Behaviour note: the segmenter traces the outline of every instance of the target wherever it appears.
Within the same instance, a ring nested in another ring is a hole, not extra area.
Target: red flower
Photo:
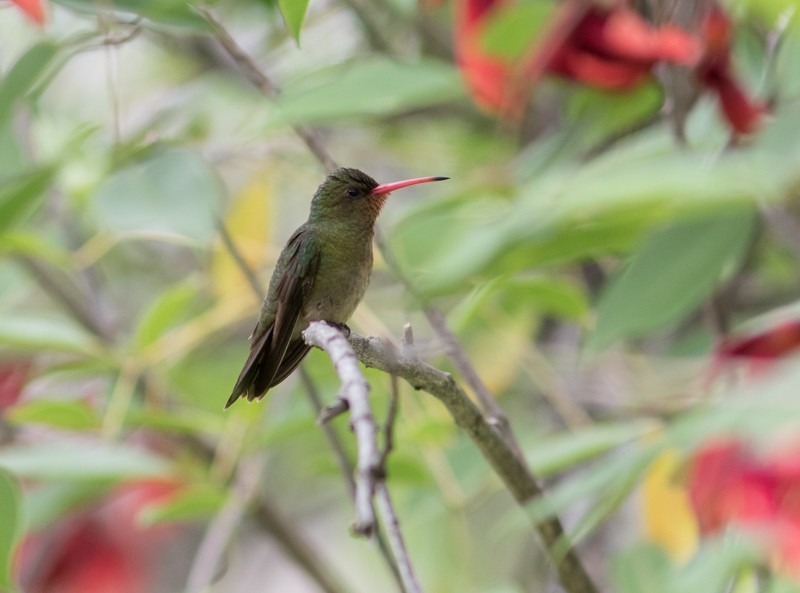
[[[758,459],[742,442],[735,440],[722,440],[707,444],[694,454],[688,474],[688,485],[690,497],[701,531],[707,534],[719,531],[730,525],[762,535],[769,556],[781,570],[800,577],[800,459],[798,446],[772,453],[767,459]]]
[[[790,319],[749,335],[732,337],[724,340],[717,346],[708,375],[708,383],[713,382],[722,367],[727,364],[739,360],[747,362],[752,372],[763,371],[779,359],[790,355],[800,348],[800,319]]]
[[[162,528],[142,528],[137,524],[136,515],[148,505],[173,495],[178,487],[175,482],[162,480],[145,480],[125,484],[113,492],[101,507],[66,519],[40,533],[29,536],[22,544],[15,562],[23,589],[28,593],[139,593],[150,589],[150,579],[156,559],[154,545],[164,540],[173,530]]]
[[[480,43],[487,23],[509,4],[509,0],[459,0],[456,9],[455,44],[456,56],[463,75],[477,103],[493,111],[508,111],[509,105],[519,101],[519,91],[531,88],[544,73],[552,73],[606,90],[628,90],[648,78],[655,63],[662,61],[691,65],[697,63],[701,53],[700,43],[693,37],[675,26],[653,27],[636,12],[622,4],[611,6],[591,5],[580,0],[566,0],[559,5],[553,18],[532,54],[518,64],[487,54]]]
[[[44,0],[11,0],[12,3],[16,5],[27,15],[29,19],[38,24],[43,25],[45,21],[45,12],[43,4]]]
[[[727,122],[736,133],[745,134],[755,132],[761,123],[766,109],[764,105],[752,100],[734,77],[731,64],[731,47],[733,35],[732,26],[727,16],[717,4],[713,4],[703,22],[702,34],[705,45],[705,52],[697,71],[698,78],[717,95]]]
[[[696,63],[700,56],[700,46],[694,38],[679,28],[669,25],[662,27],[653,27],[632,9],[622,6],[611,8],[592,6],[565,39],[561,40],[548,65],[549,71],[599,88],[613,90],[627,90],[639,84],[648,78],[654,65],[661,61],[690,65]]]
[[[17,402],[28,379],[30,368],[29,362],[25,361],[8,361],[0,364],[0,413]]]
[[[459,0],[455,7],[454,49],[459,67],[476,103],[489,110],[501,110],[505,103],[506,96],[511,86],[512,80],[511,74],[512,68],[508,61],[487,54],[482,46],[482,37],[487,21],[509,2],[502,0]]]

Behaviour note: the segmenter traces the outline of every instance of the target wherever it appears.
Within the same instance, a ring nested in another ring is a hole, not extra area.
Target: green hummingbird
[[[344,327],[364,295],[370,278],[373,263],[372,242],[376,220],[391,191],[413,185],[449,179],[445,177],[424,177],[380,185],[370,176],[357,169],[339,168],[328,176],[312,197],[309,219],[295,231],[280,254],[256,325],[250,337],[250,352],[225,407],[229,407],[242,395],[251,401],[263,397],[270,388],[280,383],[298,366],[309,350],[301,335],[311,321],[324,321]]]

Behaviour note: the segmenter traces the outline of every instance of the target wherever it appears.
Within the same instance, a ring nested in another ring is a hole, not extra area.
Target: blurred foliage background
[[[303,220],[324,171],[291,128],[313,125],[338,163],[363,169],[379,180],[446,174],[451,181],[393,195],[378,224],[395,263],[378,258],[368,294],[350,325],[359,334],[396,338],[410,321],[419,357],[442,369],[453,370],[422,308],[440,307],[486,384],[508,413],[528,462],[553,494],[522,511],[440,404],[405,384],[388,479],[415,569],[426,592],[499,593],[559,590],[527,518],[559,513],[601,591],[790,590],[798,557],[764,552],[747,521],[718,528],[741,509],[704,524],[721,499],[699,497],[691,462],[698,448],[723,436],[764,451],[796,451],[799,377],[790,354],[800,341],[796,330],[800,237],[796,214],[800,183],[799,24],[795,0],[732,0],[715,8],[725,13],[733,43],[715,58],[760,105],[745,114],[726,82],[701,82],[692,67],[654,59],[636,85],[610,90],[579,77],[540,76],[516,118],[481,99],[468,58],[454,51],[479,21],[478,55],[488,60],[517,59],[554,29],[555,2],[394,1],[221,1],[212,7],[233,37],[283,89],[279,99],[266,100],[220,46],[196,3],[183,0],[0,2],[0,588],[32,592],[389,591],[398,588],[374,544],[347,535],[353,505],[303,384],[295,375],[260,404],[222,408],[248,350],[247,339],[260,303],[219,235],[222,221],[264,287],[283,242]],[[334,400],[339,385],[326,355],[314,351],[304,365],[325,403]],[[780,467],[782,529],[800,529],[800,514],[782,507],[800,488],[799,475]],[[680,12],[666,0],[630,6],[658,27]],[[389,376],[367,369],[375,410],[382,419],[389,399]],[[344,418],[333,423],[352,458],[356,448]],[[505,10],[464,21],[457,15],[496,4]],[[778,466],[746,459],[760,477]],[[700,36],[701,16],[680,25]],[[696,87],[689,100],[680,99],[685,82]],[[760,360],[758,373],[736,362]],[[773,524],[759,514],[758,534]],[[745,488],[740,503],[758,495]]]

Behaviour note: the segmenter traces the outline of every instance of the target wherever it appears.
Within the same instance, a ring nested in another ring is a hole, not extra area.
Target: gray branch
[[[312,322],[303,334],[306,343],[324,350],[328,354],[341,381],[339,398],[347,402],[351,417],[351,424],[357,440],[357,476],[355,490],[356,522],[353,530],[361,534],[369,534],[376,528],[372,499],[376,498],[380,515],[386,528],[387,539],[396,559],[398,570],[405,593],[423,593],[414,572],[385,480],[384,458],[391,449],[391,430],[387,424],[387,446],[383,454],[378,450],[377,439],[378,427],[369,404],[369,385],[359,368],[356,356],[347,340],[340,330],[324,322]],[[393,422],[396,410],[393,406],[388,422]]]
[[[407,354],[387,345],[378,337],[367,337],[351,334],[349,341],[357,357],[366,366],[395,374],[409,383],[416,389],[428,392],[444,404],[456,422],[471,438],[517,501],[522,505],[544,494],[542,487],[493,424],[489,422],[451,375]],[[558,517],[551,517],[540,522],[536,527],[547,551],[558,572],[560,581],[566,590],[572,593],[596,593],[597,589],[573,548],[569,546],[564,553],[564,531]]]
[[[341,381],[339,399],[346,403],[350,411],[351,425],[356,436],[357,446],[357,475],[355,491],[355,500],[356,520],[353,526],[355,532],[362,535],[370,535],[375,529],[375,518],[372,502],[376,481],[381,477],[381,457],[377,444],[378,427],[369,405],[369,393],[370,387],[359,367],[354,353],[343,334],[333,326],[323,322],[312,322],[302,335],[308,345],[320,348],[328,354]]]

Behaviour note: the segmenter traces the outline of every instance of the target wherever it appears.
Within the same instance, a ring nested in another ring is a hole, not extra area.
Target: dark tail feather
[[[225,406],[225,410],[229,407],[242,396],[246,395],[249,400],[254,399],[253,390],[254,384],[262,368],[266,352],[265,347],[270,340],[273,328],[269,327],[257,341],[252,344],[249,355],[241,371],[230,396]]]

